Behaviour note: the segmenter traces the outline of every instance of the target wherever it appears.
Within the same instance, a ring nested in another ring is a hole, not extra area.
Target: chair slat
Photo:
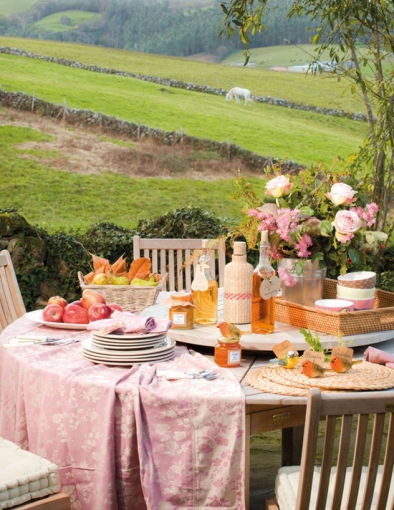
[[[175,289],[171,289],[169,290],[174,290],[177,288],[179,292],[185,288],[183,280],[183,275],[182,266],[184,261],[183,260],[183,251],[179,248],[176,253],[177,253],[177,266],[176,271],[177,269],[176,282],[176,287],[173,288]]]
[[[352,469],[352,476],[349,495],[347,505],[347,510],[354,510],[356,507],[358,493],[360,489],[360,484],[363,461],[367,437],[369,416],[368,414],[359,415],[357,431],[355,442],[355,448]]]
[[[348,415],[342,417],[342,427],[341,431],[337,467],[336,479],[333,497],[332,510],[340,510],[345,482],[346,472],[349,453],[352,427],[352,415]]]
[[[387,440],[385,452],[384,467],[382,479],[382,483],[380,488],[376,510],[385,510],[386,508],[391,482],[392,475],[394,467],[394,417],[392,414],[389,424],[389,428],[387,434]],[[394,500],[393,502],[393,508],[394,506]]]
[[[0,332],[7,326],[23,315],[26,311],[13,266],[10,254],[7,250],[2,250],[0,253]]]
[[[337,418],[336,416],[329,416],[326,421],[324,440],[324,450],[321,467],[320,481],[317,496],[316,510],[323,507],[327,498],[333,455],[334,449]]]
[[[376,414],[375,419],[371,443],[371,449],[368,468],[368,473],[363,500],[363,508],[370,508],[372,501],[376,479],[382,441],[383,436],[385,415],[383,414]]]

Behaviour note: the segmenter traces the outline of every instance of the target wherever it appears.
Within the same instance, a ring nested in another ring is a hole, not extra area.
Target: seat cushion
[[[60,485],[58,473],[58,466],[30,452],[23,450],[15,444],[0,437],[0,510],[10,508],[27,502],[33,499],[41,498],[60,491]]]
[[[280,467],[276,478],[275,489],[276,496],[280,510],[294,510],[295,508],[297,493],[299,485],[299,466]],[[316,467],[314,471],[310,508],[314,509],[316,504],[317,494],[320,478],[320,468]],[[347,498],[349,492],[352,468],[348,468],[345,482],[344,493],[341,506],[341,510],[346,510]],[[332,499],[335,480],[336,468],[332,468],[328,494],[326,508],[331,508]],[[359,493],[357,503],[356,510],[361,510],[361,505],[363,493],[363,487],[365,486],[367,469],[365,466],[362,471]],[[394,497],[394,474],[393,472],[387,506],[387,510],[391,509],[391,504]],[[382,466],[379,466],[377,477],[376,487],[380,487],[382,475]],[[379,491],[375,490],[371,510],[375,510],[377,502],[378,492]]]

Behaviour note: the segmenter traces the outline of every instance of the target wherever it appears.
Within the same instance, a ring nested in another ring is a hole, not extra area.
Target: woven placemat
[[[300,369],[286,369],[282,367],[275,367],[267,366],[248,373],[246,377],[246,382],[251,386],[264,392],[283,394],[298,396],[306,395],[311,387],[315,387],[319,388],[323,391],[361,391],[382,390],[394,387],[394,370],[388,368],[384,366],[367,362],[356,365],[346,373],[340,374],[333,372],[327,372],[322,376],[315,378],[309,378],[301,373]]]

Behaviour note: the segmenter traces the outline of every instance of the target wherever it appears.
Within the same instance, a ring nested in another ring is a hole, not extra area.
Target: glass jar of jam
[[[172,306],[169,310],[169,319],[172,323],[172,329],[193,329],[193,325],[194,309],[192,306],[182,306],[176,305],[178,306]]]
[[[228,368],[233,367],[239,366],[241,362],[242,358],[242,348],[239,342],[239,338],[229,338],[219,337],[216,345],[214,349],[214,359],[215,363],[219,366]]]
[[[170,296],[170,300],[167,302],[170,304],[169,313],[169,319],[172,323],[171,329],[193,329],[194,325],[194,311],[195,307],[193,303],[191,293],[180,293],[175,293]]]

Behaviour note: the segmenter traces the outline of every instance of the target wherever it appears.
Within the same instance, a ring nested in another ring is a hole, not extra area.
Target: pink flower
[[[278,209],[278,216],[276,220],[277,226],[277,232],[284,241],[289,242],[291,241],[291,235],[300,230],[299,219],[299,214],[297,210],[285,209]]]
[[[362,226],[362,221],[359,217],[356,212],[350,210],[348,211],[344,210],[342,211],[338,211],[332,224],[336,228],[336,232],[335,236],[339,242],[344,243],[348,241],[354,237],[354,232],[357,232]]]
[[[279,176],[270,180],[266,185],[266,189],[265,194],[271,196],[275,198],[279,198],[285,195],[289,194],[292,185],[287,177],[283,176]]]
[[[298,257],[303,258],[307,258],[311,253],[308,249],[308,247],[312,246],[313,242],[311,238],[308,234],[304,233],[301,237],[300,241],[299,242],[295,244],[295,249],[296,247]]]
[[[353,190],[350,186],[344,183],[335,183],[332,187],[329,193],[326,193],[326,197],[332,201],[334,205],[348,205],[356,200],[354,196],[357,192]]]
[[[278,271],[279,276],[285,285],[289,287],[292,287],[296,285],[298,281],[298,279],[287,272],[285,268],[279,266]]]

